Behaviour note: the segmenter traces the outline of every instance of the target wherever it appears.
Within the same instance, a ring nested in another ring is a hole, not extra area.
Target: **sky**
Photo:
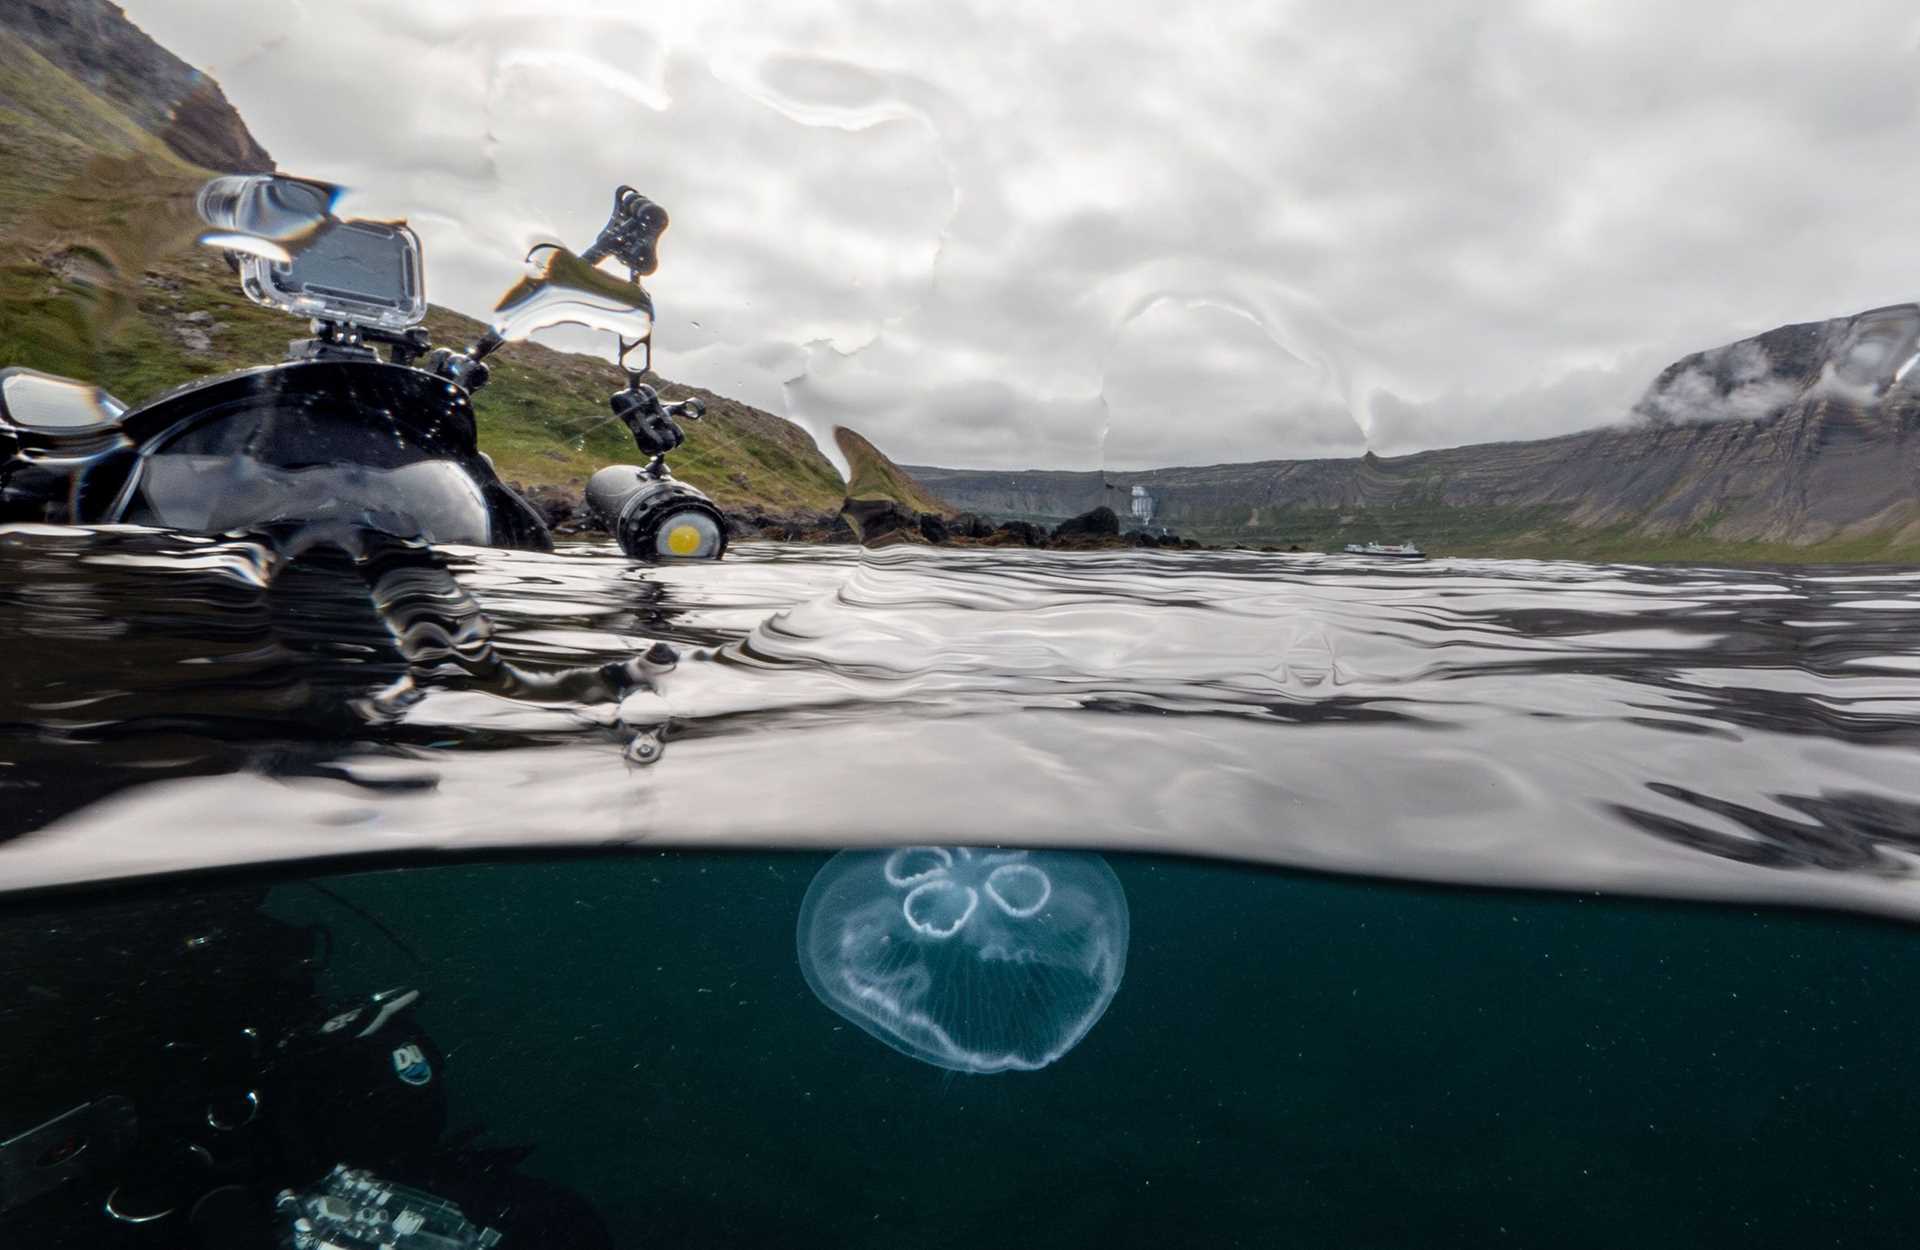
[[[1057,4],[576,0],[125,0],[130,17],[170,49],[214,76],[283,170],[353,187],[342,211],[408,218],[423,239],[433,299],[480,316],[516,278],[529,243],[592,240],[620,183],[632,183],[673,214],[653,279],[658,370],[824,430],[844,423],[904,463],[1000,468],[1115,468],[1381,453],[1556,434],[1622,421],[1654,375],[1676,357],[1773,328],[1920,298],[1920,15],[1911,4],[1531,0],[1353,4],[1330,0],[1170,5],[1129,0]]]

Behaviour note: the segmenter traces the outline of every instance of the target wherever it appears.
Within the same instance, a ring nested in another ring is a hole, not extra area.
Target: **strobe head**
[[[599,470],[589,481],[585,492],[590,513],[610,531],[630,558],[647,562],[687,560],[718,560],[726,547],[726,525],[718,508],[700,491],[670,477],[656,476],[635,465],[615,465]]]

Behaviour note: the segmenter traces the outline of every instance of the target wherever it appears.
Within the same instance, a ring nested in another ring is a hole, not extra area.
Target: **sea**
[[[521,1171],[581,1196],[622,1247],[1901,1247],[1920,1229],[1920,934],[1920,571],[1889,568],[1732,568],[1251,553],[737,546],[719,565],[640,568],[603,543],[538,554],[416,547],[294,560],[261,543],[145,530],[10,526],[0,536],[0,928],[14,935],[0,1032],[90,1034],[108,1051],[176,1028],[165,994],[197,956],[156,918],[150,949],[51,942],[93,915],[239,889],[280,925],[326,935],[318,993],[328,1003],[415,989],[408,1022],[429,1034],[451,1134],[522,1149]],[[1125,954],[1105,1010],[1063,1053],[1035,1069],[978,1074],[915,1057],[809,982],[802,908],[817,877],[910,846],[915,856],[1100,857],[1124,893]]]

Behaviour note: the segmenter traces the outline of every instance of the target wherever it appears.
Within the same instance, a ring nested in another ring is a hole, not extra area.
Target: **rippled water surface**
[[[541,556],[377,545],[348,554],[160,533],[0,530],[0,885],[15,888],[220,864],[410,851],[404,871],[204,878],[93,893],[27,893],[0,903],[0,1067],[0,1140],[106,1089],[171,1123],[143,1062],[236,1034],[272,1040],[376,989],[422,992],[404,1027],[431,1044],[449,1132],[378,1165],[507,1223],[510,1245],[574,1244],[500,1186],[557,1185],[590,1206],[620,1246],[786,1247],[1545,1246],[1901,1246],[1920,1215],[1919,1088],[1907,1077],[1919,1015],[1909,927],[1751,902],[1913,915],[1920,572],[1770,571],[1272,556],[746,547],[717,567],[639,569],[605,546]],[[1131,922],[1124,977],[1096,1024],[1041,1071],[969,1077],[931,1066],[816,994],[795,931],[824,853],[667,851],[666,847],[832,847],[940,840],[1168,852],[1108,855]],[[95,1245],[100,1193],[151,1172],[151,1147],[0,1222],[20,1244]],[[626,852],[542,863],[435,864],[433,852],[615,845]],[[278,1132],[301,1122],[284,1074],[267,1065],[265,1113]],[[347,1132],[383,1097],[373,1078],[331,1091]],[[473,1142],[526,1160],[521,1178],[474,1171]],[[290,959],[282,941],[319,931],[325,960]],[[365,1163],[389,1142],[363,1135],[346,1155]],[[7,1226],[82,1230],[70,1244]],[[1595,894],[1697,897],[1686,905]],[[1350,874],[1257,870],[1245,861]]]
[[[1816,904],[1907,915],[1920,909],[1915,883],[1920,685],[1920,572],[1857,569],[1776,571],[1444,560],[1415,564],[1237,553],[1097,554],[744,546],[717,567],[636,568],[609,546],[573,546],[549,556],[476,550],[283,559],[254,544],[156,533],[15,527],[0,532],[0,792],[0,884],[18,886],[225,862],[512,843],[845,845],[925,840],[1142,848],[1408,878]]]

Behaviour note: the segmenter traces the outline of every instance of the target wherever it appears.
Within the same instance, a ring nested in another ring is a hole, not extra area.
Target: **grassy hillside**
[[[11,32],[0,30],[0,229],[22,217],[39,200],[72,180],[94,156],[141,153],[184,169],[159,140],[49,62]]]
[[[870,501],[891,500],[916,513],[952,514],[956,510],[929,492],[863,436],[845,427],[835,427],[836,443],[848,462],[850,478],[845,488],[848,500]]]
[[[0,364],[24,365],[97,382],[128,403],[138,403],[185,381],[282,359],[288,340],[304,336],[304,323],[250,303],[219,256],[196,245],[192,195],[210,174],[185,163],[98,96],[5,32],[0,32]],[[634,461],[632,437],[608,414],[607,397],[625,378],[607,361],[522,343],[508,346],[492,357],[494,382],[475,396],[483,449],[493,456],[503,477],[532,485],[566,485],[607,463]],[[708,401],[707,419],[690,427],[688,441],[671,459],[677,476],[709,492],[724,507],[783,513],[836,511],[845,489],[835,469],[803,430],[777,417],[704,391],[657,380],[669,399],[696,393]],[[427,321],[436,342],[462,346],[479,337],[480,323],[437,307]]]
[[[1867,562],[1920,562],[1920,539],[1894,530],[1813,543],[1739,542],[1711,535],[1713,521],[1658,535],[1631,523],[1596,527],[1573,524],[1565,507],[1473,507],[1433,503],[1371,508],[1261,508],[1245,527],[1182,526],[1181,534],[1210,544],[1297,547],[1310,551],[1337,551],[1349,543],[1414,541],[1430,554],[1471,557],[1783,564]]]

